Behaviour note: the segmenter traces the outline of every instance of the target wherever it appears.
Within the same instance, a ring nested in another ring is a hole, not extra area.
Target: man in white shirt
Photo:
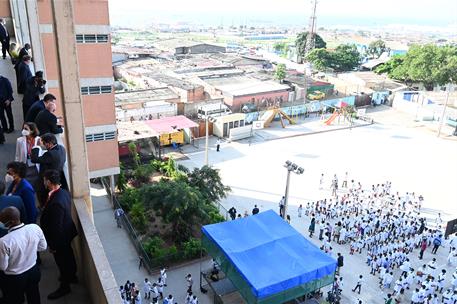
[[[25,294],[27,298],[27,303],[33,304],[40,303],[39,283],[40,279],[40,270],[36,263],[37,259],[37,252],[46,250],[47,244],[43,233],[40,227],[35,224],[24,225],[20,220],[20,211],[14,207],[9,207],[4,209],[0,213],[0,225],[4,225],[8,230],[8,234],[0,239],[0,286],[3,292],[4,300],[5,303],[18,304],[23,303]]]

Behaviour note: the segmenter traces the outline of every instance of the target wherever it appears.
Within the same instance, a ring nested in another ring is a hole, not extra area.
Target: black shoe
[[[79,281],[77,276],[75,276],[69,280],[69,283],[73,284],[77,284]],[[61,282],[62,282],[62,278],[60,277],[57,279]]]
[[[66,287],[60,286],[57,290],[51,293],[47,296],[47,299],[52,300],[58,299],[70,293],[71,291],[70,287],[68,286]]]
[[[9,128],[11,129],[5,130],[5,133],[9,134],[10,133],[14,132],[14,129],[13,129]]]

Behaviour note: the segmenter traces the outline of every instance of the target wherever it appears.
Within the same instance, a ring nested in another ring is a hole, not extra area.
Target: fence
[[[141,266],[140,262],[145,267],[149,274],[153,272],[158,270],[165,265],[169,266],[173,262],[183,258],[182,257],[179,252],[177,254],[158,256],[160,257],[153,258],[149,255],[144,247],[142,242],[137,232],[133,226],[127,213],[125,213],[121,218],[121,224],[126,230],[133,244],[139,255],[139,267]],[[101,181],[108,194],[111,198],[114,210],[122,207],[119,202],[115,194],[113,189],[110,188],[110,184],[108,178],[102,178]],[[218,202],[215,204],[220,214],[224,217],[227,222],[229,215],[228,210]]]
[[[141,259],[143,265],[147,270],[149,274],[158,269],[157,266],[155,268],[151,259],[144,248],[137,233],[132,224],[127,214],[123,214],[125,215],[121,217],[121,224],[126,230],[139,255],[139,266]],[[110,195],[114,210],[121,208],[121,206],[115,195],[114,190],[110,188],[109,182],[106,177],[101,179],[101,180],[104,187],[109,195]]]

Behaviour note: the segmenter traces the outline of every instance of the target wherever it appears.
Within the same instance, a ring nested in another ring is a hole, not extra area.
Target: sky
[[[303,21],[306,26],[311,10],[311,0],[169,0],[165,1],[157,0],[109,0],[111,20],[112,25],[127,25],[166,21],[186,21],[227,25],[254,22],[270,21],[277,24],[299,24]],[[323,0],[319,0],[317,10],[318,24],[323,26],[342,23],[370,25],[401,24],[409,24],[433,26],[446,26],[452,24],[457,24],[457,0]]]

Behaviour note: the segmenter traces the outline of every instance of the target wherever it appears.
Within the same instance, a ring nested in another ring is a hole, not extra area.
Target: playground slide
[[[264,126],[267,127],[272,121],[276,115],[276,112],[272,110],[268,110],[261,116],[260,120],[265,121]]]
[[[334,111],[332,115],[324,122],[326,125],[330,125],[335,119],[338,115],[337,111]]]

